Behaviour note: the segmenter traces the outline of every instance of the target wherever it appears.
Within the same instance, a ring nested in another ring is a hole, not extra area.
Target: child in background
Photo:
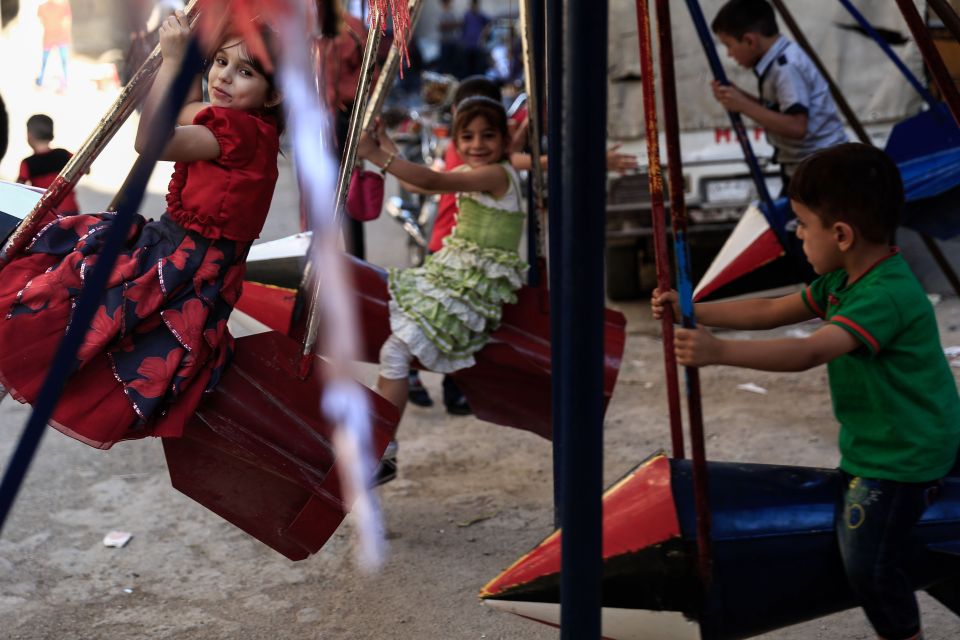
[[[429,252],[438,252],[442,247],[444,241],[456,224],[458,212],[457,193],[443,193],[440,197],[437,215],[433,225],[428,248]],[[512,147],[516,145],[520,149],[510,154],[510,164],[518,171],[528,170],[532,167],[531,155],[522,151],[526,146],[528,120],[525,108],[513,114],[508,124]],[[474,75],[460,81],[454,97],[452,112],[456,117],[458,105],[465,99],[476,96],[483,96],[498,102],[502,100],[501,89],[486,76]],[[443,376],[443,398],[448,413],[455,415],[466,415],[472,412],[464,396],[450,376]],[[637,168],[636,156],[617,152],[620,145],[615,145],[608,150],[606,158],[608,170],[623,173]],[[432,403],[414,369],[410,377],[410,399],[416,404],[429,407]],[[442,167],[447,171],[452,171],[464,163],[454,143],[446,146]],[[541,159],[541,165],[546,169],[547,159],[545,154]]]
[[[73,371],[52,417],[51,426],[91,446],[105,449],[122,440],[149,436],[178,437],[205,393],[214,389],[228,360],[234,344],[225,324],[241,291],[247,252],[264,224],[277,178],[281,98],[263,61],[254,58],[242,40],[229,34],[211,56],[208,82],[211,104],[203,104],[199,74],[173,131],[156,131],[156,110],[180,68],[190,36],[187,19],[179,11],[164,22],[160,29],[161,65],[143,108],[134,146],[141,152],[150,135],[170,136],[161,158],[176,161],[167,197],[167,212],[158,220],[148,222],[138,216],[115,265],[94,320],[77,355]],[[52,216],[26,249],[0,272],[0,384],[21,402],[34,402],[70,318],[86,271],[96,262],[115,214]]]
[[[318,30],[319,37],[315,39],[317,72],[321,87],[325,87],[325,98],[328,107],[334,115],[334,127],[337,140],[337,160],[342,163],[352,109],[356,99],[356,93],[362,69],[362,60],[367,37],[367,28],[362,20],[351,14],[340,0],[314,0],[319,21]],[[343,219],[346,252],[361,259],[365,259],[365,239],[363,223],[345,215]],[[302,228],[306,229],[306,219],[301,221]]]
[[[507,158],[508,134],[506,113],[501,103],[486,97],[472,97],[459,103],[452,131],[453,141],[466,164],[456,171],[438,172],[398,158],[394,146],[365,132],[360,139],[358,155],[425,192],[458,193],[459,214],[456,225],[439,252],[429,255],[421,268],[389,271],[391,334],[380,351],[381,370],[376,390],[403,411],[408,397],[408,375],[411,361],[416,357],[427,369],[449,374],[475,364],[473,355],[486,344],[492,331],[498,326],[503,304],[515,302],[527,267],[517,251],[525,223],[524,202],[516,172]],[[396,446],[390,447],[377,474],[379,484],[394,478],[396,473]]]
[[[39,87],[43,85],[44,77],[50,53],[55,49],[59,53],[62,69],[61,90],[66,88],[68,80],[68,49],[71,42],[72,20],[72,13],[69,0],[49,0],[39,5],[37,14],[42,26],[42,54],[41,69],[34,83]]]
[[[73,156],[71,152],[61,148],[54,148],[50,145],[54,137],[54,122],[49,116],[42,114],[35,114],[28,119],[26,124],[28,144],[34,153],[21,162],[17,182],[43,188],[48,188]],[[56,212],[60,214],[74,214],[80,211],[75,193],[71,191],[58,206]]]
[[[847,138],[826,81],[803,50],[779,33],[773,8],[764,0],[729,0],[718,12],[710,26],[729,54],[743,68],[752,69],[758,78],[759,88],[758,98],[750,95],[733,85],[722,85],[714,80],[712,87],[715,98],[729,111],[742,113],[763,127],[771,144],[775,149],[774,160],[780,164],[785,194],[787,185],[800,161],[818,150],[845,142]]]
[[[789,191],[804,252],[819,278],[799,293],[780,298],[697,304],[695,311],[700,325],[746,330],[773,328],[819,317],[826,322],[810,337],[767,340],[720,340],[704,329],[678,329],[675,341],[678,362],[688,366],[721,364],[773,371],[801,371],[826,363],[835,413],[840,425],[839,441],[843,487],[837,510],[836,532],[849,583],[877,633],[887,640],[921,639],[919,608],[906,569],[905,551],[913,527],[936,496],[940,481],[955,465],[960,444],[960,404],[956,384],[941,347],[935,313],[925,293],[892,242],[905,196],[897,166],[881,151],[867,145],[848,143],[817,153],[798,166]],[[653,292],[653,317],[661,318],[665,304],[677,305],[676,292]]]

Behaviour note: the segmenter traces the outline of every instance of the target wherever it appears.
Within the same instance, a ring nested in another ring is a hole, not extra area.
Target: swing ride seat
[[[697,573],[697,533],[691,461],[669,459],[663,453],[651,456],[608,489],[603,496],[603,637],[617,640],[710,638],[717,640],[744,638],[857,606],[846,579],[833,529],[841,482],[839,471],[832,469],[741,463],[708,462],[713,587],[704,591]],[[960,565],[957,531],[960,527],[960,477],[947,476],[937,501],[926,511],[919,524],[909,556],[912,581],[960,615],[960,589],[956,578]],[[558,625],[562,532],[558,530],[485,586],[480,594],[486,605],[553,625]]]
[[[282,323],[284,304],[288,323],[284,330],[236,338],[234,358],[216,388],[203,401],[181,437],[162,439],[172,486],[292,560],[303,559],[316,552],[334,532],[349,509],[343,502],[331,439],[334,428],[319,414],[323,363],[315,356],[311,375],[302,379],[296,373],[301,345],[285,335],[293,306],[293,295],[265,308],[263,323]],[[0,235],[7,236],[38,201],[44,190],[15,183],[0,182]],[[394,434],[399,417],[394,406],[376,393],[367,390],[371,411],[373,455],[379,459]],[[244,299],[254,298],[260,287],[245,287]],[[288,290],[271,290],[271,301],[278,300],[277,293]]]
[[[0,245],[6,242],[8,237],[39,200],[45,190],[40,188],[12,182],[0,181]]]
[[[786,253],[770,226],[769,219],[775,219],[785,233],[790,233],[788,224],[793,218],[787,197],[774,200],[774,216],[763,216],[759,211],[760,203],[754,203],[748,208],[696,287],[695,300],[700,301],[731,296],[767,287],[758,284],[767,281],[781,272],[780,263],[773,261]],[[950,240],[960,235],[960,145],[937,150],[926,154],[900,160],[897,165],[903,181],[906,202],[902,213],[901,226],[941,240]]]
[[[492,333],[489,343],[475,355],[477,365],[451,374],[478,418],[492,423],[524,429],[549,439],[552,432],[550,330],[547,290],[542,288],[524,287],[518,293],[518,303],[504,306],[500,327]],[[390,334],[387,277],[385,270],[348,255],[352,280],[356,288],[363,339],[361,357],[366,362],[378,363],[380,347]],[[244,292],[235,307],[279,332],[290,326],[294,307],[292,290],[248,281],[244,285]],[[605,309],[604,408],[612,395],[621,363],[625,342],[625,318],[621,312]],[[263,265],[257,265],[253,270],[261,274],[270,270]],[[290,332],[295,335],[301,330],[294,325]]]
[[[203,401],[181,437],[162,440],[172,484],[177,489],[292,560],[301,560],[318,551],[339,525],[349,509],[342,498],[337,463],[331,442],[334,428],[319,412],[324,363],[315,355],[312,370],[306,378],[298,378],[299,343],[272,331],[236,339],[235,357],[214,391]],[[365,389],[371,409],[373,454],[378,460],[394,435],[399,416],[396,408],[380,395]]]

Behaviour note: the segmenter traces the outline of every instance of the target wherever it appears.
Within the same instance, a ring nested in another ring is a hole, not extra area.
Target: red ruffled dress
[[[176,164],[169,188],[166,214],[154,222],[137,215],[74,365],[75,369],[52,416],[51,426],[91,446],[106,449],[119,441],[147,436],[178,437],[204,395],[215,387],[232,351],[233,339],[225,324],[241,291],[247,252],[264,224],[276,183],[279,140],[276,122],[269,116],[211,106],[197,114],[194,123],[212,130],[222,149],[217,160]],[[20,402],[33,403],[68,325],[86,273],[96,261],[114,213],[51,217],[24,252],[0,271],[0,383]]]

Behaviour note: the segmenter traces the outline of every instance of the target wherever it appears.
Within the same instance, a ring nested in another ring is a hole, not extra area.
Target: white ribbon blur
[[[314,3],[301,0],[287,0],[289,10],[277,17],[281,50],[278,74],[301,194],[301,201],[308,214],[313,234],[311,249],[312,277],[323,279],[319,302],[324,314],[323,332],[319,346],[328,363],[321,408],[326,418],[336,425],[333,442],[345,505],[353,505],[358,542],[355,548],[357,561],[362,569],[372,571],[382,567],[386,551],[379,500],[370,486],[375,470],[372,448],[370,409],[367,392],[355,379],[352,368],[359,354],[358,323],[354,316],[356,307],[340,243],[334,208],[338,163],[330,151],[335,148],[329,114],[319,98],[316,73],[310,54],[312,46],[311,28],[316,22]]]

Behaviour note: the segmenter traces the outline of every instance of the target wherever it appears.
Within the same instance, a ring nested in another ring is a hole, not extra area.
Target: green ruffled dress
[[[440,251],[427,257],[423,267],[389,270],[390,316],[392,332],[406,344],[421,363],[432,371],[448,373],[473,366],[475,362],[473,355],[487,343],[490,333],[499,326],[502,304],[516,302],[516,291],[522,286],[528,264],[517,254],[525,222],[524,204],[516,172],[506,161],[500,164],[508,174],[510,187],[501,198],[495,199],[487,193],[458,193],[459,212],[456,225]]]

